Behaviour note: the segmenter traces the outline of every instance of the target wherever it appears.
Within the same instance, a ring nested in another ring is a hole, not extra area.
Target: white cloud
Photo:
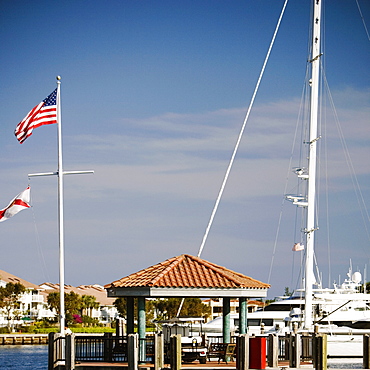
[[[245,108],[190,114],[167,113],[160,116],[122,120],[116,134],[109,130],[93,134],[65,138],[65,168],[71,170],[94,169],[95,175],[65,176],[66,256],[71,265],[88,254],[90,268],[85,267],[85,275],[91,273],[90,281],[104,283],[181,253],[196,254],[208,221],[244,118]],[[204,251],[204,258],[266,282],[287,174],[291,174],[289,160],[300,102],[293,100],[256,105],[252,113]],[[359,103],[366,100],[358,90],[351,95],[357,103],[355,110],[351,105],[338,111],[345,133],[349,135],[348,144],[354,165],[362,181],[367,184],[370,173],[368,144],[369,138],[367,106]],[[56,248],[57,198],[56,182],[55,178],[33,178],[31,182],[34,209],[43,247],[49,253]],[[288,283],[283,275],[291,259],[292,232],[293,220],[283,225],[272,277],[275,294],[281,294]],[[347,198],[348,178],[342,168],[345,164],[336,148],[328,169],[336,181],[330,187],[331,198],[338,199],[334,209],[337,214],[348,215]],[[3,202],[7,202],[20,190],[18,184],[22,184],[30,170],[26,162],[16,170],[10,167],[3,169],[1,182],[10,194]],[[12,238],[12,226],[4,235],[4,244],[11,240],[14,250],[24,250],[22,235]],[[284,211],[294,219],[295,208],[284,203]],[[80,275],[71,268],[68,277],[75,280]],[[338,143],[330,131],[329,145]],[[39,161],[42,156],[49,162],[52,158],[38,153]],[[341,92],[334,96],[342,99]],[[101,268],[96,273],[96,264]]]

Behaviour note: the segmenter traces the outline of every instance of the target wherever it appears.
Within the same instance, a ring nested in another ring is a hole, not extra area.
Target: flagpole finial
[[[56,76],[56,78],[59,82],[61,80],[61,76],[57,75],[59,76]]]

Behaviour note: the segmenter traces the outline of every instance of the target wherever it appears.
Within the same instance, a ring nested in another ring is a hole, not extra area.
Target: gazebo
[[[270,285],[200,258],[186,254],[170,258],[165,261],[149,267],[106,285],[105,288],[109,297],[125,297],[127,301],[127,334],[134,333],[134,298],[138,298],[138,332],[140,340],[145,338],[146,331],[145,308],[145,298],[189,297],[210,298],[223,298],[223,339],[224,343],[230,343],[230,298],[239,298],[239,334],[246,334],[247,328],[247,298],[262,298],[267,296],[267,290]]]

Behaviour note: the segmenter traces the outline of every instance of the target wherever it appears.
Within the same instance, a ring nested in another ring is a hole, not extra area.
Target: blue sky
[[[62,75],[62,110],[64,165],[66,170],[95,170],[95,174],[65,177],[65,231],[66,283],[74,285],[95,283],[105,284],[181,253],[197,254],[283,3],[275,0],[245,1],[206,0],[198,1],[77,1],[56,2],[2,1],[0,5],[1,79],[0,143],[3,154],[0,159],[0,208],[5,207],[11,199],[28,185],[27,173],[54,171],[57,166],[57,133],[55,125],[41,127],[21,146],[12,134],[17,123],[55,88],[55,76]],[[223,197],[202,255],[205,259],[271,284],[269,296],[281,295],[286,287],[295,288],[300,255],[290,250],[297,236],[293,233],[295,210],[292,205],[284,203],[284,214],[276,249],[274,243],[285,186],[292,142],[304,84],[308,45],[310,2],[306,0],[290,0]],[[370,191],[369,109],[370,87],[370,43],[355,1],[339,0],[325,3],[325,58],[326,74],[365,202],[369,205]],[[58,282],[57,178],[41,177],[30,181],[33,208],[1,224],[1,259],[0,268],[35,283]],[[351,257],[354,267],[363,270],[370,257],[369,239],[350,184],[345,161],[336,146],[339,142],[331,133],[328,137],[332,148],[329,167],[335,181],[330,183],[330,199],[334,201],[330,213],[330,253],[325,242],[326,227],[320,224],[317,254],[324,281],[344,279]],[[370,6],[367,1],[358,0],[365,22],[370,26]],[[273,270],[268,278],[273,255]]]

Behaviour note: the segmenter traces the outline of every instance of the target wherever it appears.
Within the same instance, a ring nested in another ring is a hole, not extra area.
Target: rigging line
[[[294,290],[298,291],[301,298],[303,297],[304,287],[304,262],[306,253],[306,249],[304,249],[300,255],[300,265],[299,272],[297,275],[296,281],[295,284],[295,288]]]
[[[34,222],[35,235],[37,250],[42,262],[43,272],[44,276],[48,282],[49,280],[50,282],[50,277],[48,273],[47,267],[44,256],[41,246],[40,238],[37,226],[34,208],[33,206],[33,202],[32,193],[31,196],[30,203],[31,205],[33,222]],[[29,185],[30,183],[30,177],[29,179]]]
[[[349,151],[340,122],[329,86],[327,79],[324,73],[324,80],[328,93],[329,100],[332,107],[335,121],[340,136],[340,140],[344,150],[345,157],[350,173],[351,179],[357,199],[363,220],[365,229],[369,240],[370,240],[370,233],[368,228],[367,223],[370,222],[370,217],[366,205],[356,173]]]
[[[329,145],[328,140],[329,136],[328,127],[328,119],[327,108],[323,112],[326,114],[320,113],[321,121],[321,130],[323,139],[322,143],[322,147],[321,151],[323,152],[322,158],[324,159],[323,168],[324,174],[325,176],[323,185],[325,189],[324,193],[325,195],[324,201],[325,211],[326,237],[327,251],[328,265],[327,286],[330,287],[332,283],[331,242],[331,227],[329,214],[330,206],[330,196],[331,194],[329,190],[329,160],[328,151]],[[323,86],[322,91],[330,90],[325,88],[327,85],[325,74],[326,70],[324,66],[325,59],[320,60],[321,75],[322,79],[321,82]],[[323,94],[321,107],[327,107],[329,98],[328,94]]]
[[[297,242],[296,241],[297,233],[298,215],[298,206],[295,211],[294,224],[293,243]],[[290,283],[292,286],[294,276],[295,264],[295,253],[292,253],[292,257],[291,272],[291,276]],[[301,240],[300,241],[301,243]]]
[[[263,76],[275,39],[287,4],[288,0],[285,0],[282,10],[280,15],[267,53],[256,85],[248,108],[244,121],[237,140],[235,147],[228,166],[217,198],[208,224],[200,247],[197,256],[200,257],[205,244],[212,224],[220,202],[227,181],[238,149],[241,141],[242,136],[244,132],[249,116]]]
[[[274,244],[272,256],[267,283],[269,284],[271,278],[273,265],[274,263],[275,256],[277,245],[278,237],[280,233],[281,221],[282,219],[283,209],[285,201],[285,197],[283,195],[280,209],[277,231],[276,231]],[[296,124],[296,126],[292,147],[291,152],[286,178],[284,190],[283,194],[287,194],[288,181],[290,172],[291,172],[293,156],[295,145],[298,129],[298,124],[300,120],[301,110],[300,108],[300,110]],[[302,105],[301,103],[301,107],[302,109]]]
[[[369,42],[370,40],[370,36],[366,25],[365,20],[362,13],[358,0],[356,0],[357,5],[362,21],[367,35]]]
[[[325,189],[325,208],[326,220],[326,224],[327,236],[326,234],[327,242],[328,272],[328,286],[330,286],[332,280],[331,279],[331,236],[330,231],[331,233],[329,218],[329,199],[330,195],[329,190],[329,183],[328,178],[329,180],[328,159],[328,142],[327,137],[328,139],[327,126],[326,122],[327,120],[325,115],[325,125],[324,127],[325,131],[323,137],[324,137],[325,151],[324,149],[325,161]],[[324,104],[326,105],[326,100]]]
[[[317,280],[315,275],[314,273],[314,278],[316,282],[316,286],[317,284],[321,289],[322,287],[322,280],[320,274],[320,272],[318,266],[317,258],[315,252],[313,255],[315,266],[317,278]]]
[[[283,208],[285,201],[285,196],[287,193],[287,191],[289,176],[291,172],[293,157],[295,149],[295,144],[297,140],[299,123],[305,118],[301,116],[303,116],[304,112],[304,105],[305,97],[307,93],[306,90],[307,86],[304,84],[301,95],[300,106],[296,122],[294,137],[292,142],[292,146],[291,151],[286,177],[284,190],[280,210],[277,229],[275,237],[272,256],[270,266],[267,282],[269,283],[271,279],[272,272],[277,246],[278,239],[280,232],[281,221],[282,219]],[[309,69],[307,64],[306,68],[306,72],[305,81],[308,81]],[[302,148],[300,148],[300,156],[302,156]],[[302,132],[301,135],[301,142],[303,142],[302,137]]]

